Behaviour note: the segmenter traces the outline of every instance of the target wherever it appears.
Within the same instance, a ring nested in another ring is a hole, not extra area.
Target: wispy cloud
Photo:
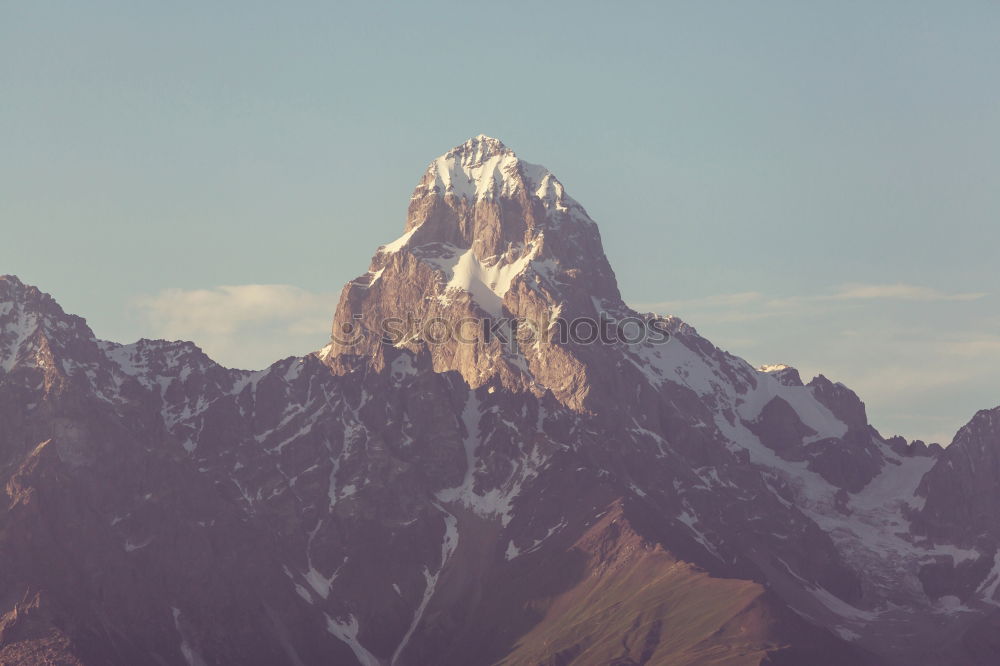
[[[845,285],[836,293],[831,296],[831,300],[891,300],[914,301],[970,301],[980,299],[988,295],[984,292],[953,293],[927,287],[899,283],[895,284],[853,284]]]
[[[856,301],[975,301],[987,296],[987,292],[949,292],[924,286],[901,283],[889,284],[866,284],[850,283],[837,287],[829,292],[800,296],[769,296],[757,291],[752,291],[713,295],[697,299],[693,299],[640,303],[635,304],[636,309],[670,312],[682,312],[689,309],[705,310],[752,306],[757,313],[743,312],[736,316],[743,318],[770,316],[781,310],[793,313],[795,309],[817,304]]]
[[[137,298],[134,303],[156,337],[191,340],[197,343],[211,356],[223,364],[244,367],[262,367],[291,353],[303,353],[322,347],[328,334],[336,299],[335,294],[311,292],[291,285],[275,284],[222,285],[208,289],[166,289],[152,295]]]
[[[993,357],[1000,358],[1000,336],[994,335],[981,335],[972,337],[967,337],[947,343],[942,350],[946,353],[955,356],[971,358],[985,358]]]

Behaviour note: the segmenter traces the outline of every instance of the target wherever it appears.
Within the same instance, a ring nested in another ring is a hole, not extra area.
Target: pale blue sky
[[[993,2],[872,2],[497,3],[0,2],[0,272],[11,272],[55,295],[67,310],[85,315],[99,336],[120,340],[158,336],[193,338],[223,363],[248,366],[322,346],[340,286],[364,270],[375,247],[400,235],[410,192],[430,159],[478,132],[500,137],[526,159],[549,166],[598,222],[627,301],[680,315],[718,344],[756,363],[783,361],[842,381],[859,391],[882,432],[944,440],[977,409],[1000,404],[1000,279],[996,268],[1000,236],[1000,4]]]

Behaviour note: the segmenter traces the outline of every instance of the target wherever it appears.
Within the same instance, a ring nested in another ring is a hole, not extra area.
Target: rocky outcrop
[[[1000,543],[1000,406],[992,409],[979,411],[968,424],[959,430],[952,442],[939,456],[934,467],[924,478],[917,492],[926,499],[918,523],[922,531],[936,538],[973,545],[980,543],[992,548]]]

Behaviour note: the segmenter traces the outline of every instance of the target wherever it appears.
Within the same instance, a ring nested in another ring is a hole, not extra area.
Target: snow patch
[[[390,375],[395,383],[401,383],[404,379],[417,375],[417,368],[414,366],[412,357],[407,353],[403,352],[390,363]]]
[[[457,547],[459,537],[456,517],[439,505],[434,505],[444,514],[445,532],[442,542],[441,553],[441,561],[436,572],[432,573],[428,567],[424,567],[425,589],[420,603],[415,611],[409,628],[394,652],[389,666],[395,666],[412,636],[418,626],[427,607],[436,590],[437,583],[444,568]]]
[[[186,632],[181,623],[181,611],[176,607],[171,607],[175,628],[181,637],[180,650],[188,666],[206,666],[206,663],[199,653],[191,646]]]
[[[440,257],[427,257],[423,259],[444,272],[448,280],[439,298],[446,302],[448,291],[457,290],[470,293],[475,301],[488,313],[497,318],[502,317],[502,302],[514,279],[525,271],[537,252],[538,245],[530,244],[526,247],[520,246],[512,249],[502,256],[481,260],[477,258],[474,249],[462,250],[455,248],[453,252]]]
[[[389,254],[397,252],[405,247],[416,230],[416,228],[414,228],[393,241],[380,247],[377,252],[384,254]]]
[[[335,619],[331,618],[329,614],[324,613],[327,626],[327,631],[349,646],[362,666],[381,666],[380,660],[364,647],[358,640],[358,635],[360,628],[357,619],[351,614]]]
[[[133,552],[141,549],[146,547],[153,541],[155,537],[151,536],[141,541],[133,543],[130,539],[125,542],[124,548],[126,552]]]

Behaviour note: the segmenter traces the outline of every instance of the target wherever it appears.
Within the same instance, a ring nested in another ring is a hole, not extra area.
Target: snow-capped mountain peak
[[[368,271],[347,286],[337,312],[333,331],[348,330],[358,321],[366,331],[378,331],[381,322],[399,319],[428,322],[437,319],[456,321],[485,316],[495,322],[508,317],[530,322],[542,333],[554,311],[567,318],[598,316],[600,310],[625,312],[613,273],[605,255],[597,226],[548,169],[522,160],[500,140],[481,135],[460,144],[432,162],[411,197],[404,236],[378,249]],[[450,339],[432,350],[436,370],[457,369],[475,387],[500,374],[508,384],[540,390],[554,387],[558,395],[578,394],[587,381],[566,379],[585,370],[567,349],[543,352],[542,334],[537,341],[516,351],[493,338],[469,344]],[[361,344],[342,345],[335,334],[326,359],[332,362],[339,354],[366,357],[381,365],[383,343],[373,335]],[[420,335],[412,331],[399,344],[420,345]],[[563,356],[565,363],[552,360]]]
[[[543,166],[523,161],[499,139],[480,134],[453,148],[430,163],[422,180],[415,190],[411,200],[417,200],[430,196],[451,196],[473,205],[479,201],[494,201],[499,198],[516,198],[520,196],[537,200],[552,217],[560,212],[578,220],[590,222],[589,218],[578,203],[566,194],[562,185],[552,172]]]
[[[453,148],[430,164],[422,184],[427,188],[426,192],[449,194],[474,201],[480,198],[491,198],[514,186],[519,161],[514,153],[499,140],[481,134]]]
[[[320,354],[285,359],[260,372],[227,371],[190,343],[143,340],[126,345],[96,340],[82,319],[64,313],[49,296],[12,278],[0,278],[0,438],[7,508],[0,512],[0,552],[4,553],[0,663],[26,663],[40,636],[65,653],[93,656],[60,663],[359,663],[365,665],[595,663],[703,663],[707,653],[786,663],[888,665],[997,663],[994,635],[1000,598],[1000,408],[980,412],[946,451],[882,437],[869,423],[861,397],[820,374],[804,385],[795,367],[752,365],[721,350],[678,319],[634,312],[622,302],[596,227],[548,170],[523,162],[498,140],[480,135],[432,162],[410,205],[406,236],[377,250],[369,270],[343,288],[330,343]],[[479,334],[482,325],[589,320],[665,325],[669,337],[626,342],[544,336],[510,345]],[[404,338],[385,340],[380,324],[408,322]]]

